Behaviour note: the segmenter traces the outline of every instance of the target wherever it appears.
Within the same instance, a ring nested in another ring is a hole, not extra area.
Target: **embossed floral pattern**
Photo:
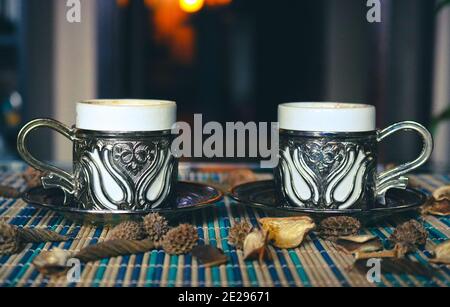
[[[342,158],[342,147],[337,144],[331,144],[316,142],[312,142],[314,143],[309,143],[304,146],[304,153],[306,157],[309,164],[312,165],[322,174],[329,172],[332,169],[336,162],[340,162]]]
[[[142,170],[146,163],[150,160],[152,156],[151,151],[148,146],[139,142],[134,143],[123,143],[115,145],[113,149],[113,158],[134,174],[136,174]]]

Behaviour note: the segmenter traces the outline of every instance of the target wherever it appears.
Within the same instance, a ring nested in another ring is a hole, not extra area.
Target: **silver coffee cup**
[[[177,180],[178,170],[177,160],[171,153],[172,134],[171,129],[176,121],[176,102],[149,100],[90,100],[77,103],[77,112],[76,125],[72,128],[51,119],[37,119],[27,124],[18,135],[18,151],[22,158],[33,167],[48,174],[41,180],[45,189],[60,188],[65,192],[65,204],[88,210],[111,211],[117,210],[141,211],[170,206]],[[34,158],[25,145],[29,133],[38,128],[49,128],[55,130],[73,142],[73,173],[68,172]]]
[[[375,124],[376,112],[375,107],[368,105],[344,103],[287,103],[279,106],[280,141],[280,162],[274,173],[280,206],[285,206],[326,210],[371,209],[376,202],[385,203],[385,192],[392,188],[406,189],[409,180],[404,175],[421,166],[430,158],[433,148],[432,135],[421,125],[414,122],[404,122],[395,124],[383,130],[377,130]],[[419,134],[423,141],[423,149],[417,159],[380,173],[377,172],[378,153],[378,143],[394,133],[403,130],[410,130]]]

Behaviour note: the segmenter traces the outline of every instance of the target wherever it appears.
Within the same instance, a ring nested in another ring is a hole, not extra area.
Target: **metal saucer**
[[[234,187],[231,191],[231,197],[237,201],[257,209],[261,209],[272,215],[281,216],[304,215],[309,215],[313,218],[320,220],[332,216],[345,215],[357,218],[366,223],[374,222],[390,216],[409,212],[410,213],[416,210],[426,202],[427,196],[423,193],[417,190],[408,188],[404,190],[400,189],[392,189],[387,192],[386,197],[386,205],[376,204],[373,209],[369,210],[354,209],[344,210],[319,210],[308,208],[298,208],[283,206],[277,206],[275,190],[275,183],[272,181],[263,181],[247,183]]]
[[[186,213],[211,207],[223,198],[224,194],[214,187],[198,183],[184,182],[177,183],[176,198],[176,203],[174,206],[167,208],[143,211],[99,211],[78,209],[76,205],[63,206],[64,194],[60,189],[49,189],[47,190],[42,187],[33,188],[25,192],[22,197],[25,202],[39,209],[45,209],[50,210],[62,215],[66,218],[78,222],[92,224],[117,224],[123,221],[137,219],[150,213],[158,213],[169,219],[175,219]]]

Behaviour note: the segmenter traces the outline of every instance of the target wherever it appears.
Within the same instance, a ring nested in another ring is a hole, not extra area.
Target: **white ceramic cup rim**
[[[366,104],[333,102],[293,102],[280,104],[278,110],[278,117],[280,129],[297,131],[332,132],[364,132],[376,130],[376,110],[374,106]]]
[[[176,117],[177,107],[176,102],[167,100],[121,99],[90,99],[77,102],[76,107],[76,128],[84,130],[122,132],[136,132],[159,131],[171,130],[176,121]]]

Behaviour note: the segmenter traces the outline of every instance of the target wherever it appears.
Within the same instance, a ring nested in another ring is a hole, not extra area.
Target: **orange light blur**
[[[179,4],[181,9],[184,11],[188,13],[194,13],[199,11],[204,7],[205,1],[206,0],[179,0]]]

